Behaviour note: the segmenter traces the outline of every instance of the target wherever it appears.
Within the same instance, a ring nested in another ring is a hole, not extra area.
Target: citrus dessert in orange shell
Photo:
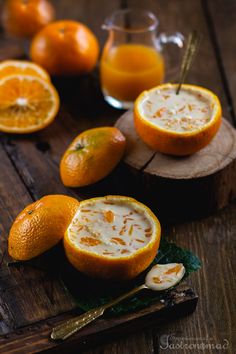
[[[222,111],[220,102],[217,96],[211,91],[201,87],[187,84],[182,85],[179,94],[176,94],[177,84],[164,84],[143,92],[136,100],[134,107],[134,121],[137,132],[141,139],[150,147],[154,150],[164,153],[174,155],[189,155],[198,151],[210,143],[216,134],[220,126],[221,122]]]
[[[5,60],[0,63],[0,79],[10,75],[14,75],[18,74],[23,75],[27,75],[36,76],[46,81],[51,82],[50,77],[46,70],[43,69],[43,68],[36,64],[29,61],[23,60]]]
[[[160,243],[161,229],[158,219],[148,207],[132,198],[121,196],[108,196],[95,198],[82,201],[65,234],[64,241],[65,251],[69,261],[75,268],[83,273],[96,278],[118,280],[124,280],[133,278],[145,270],[151,263],[155,257]]]

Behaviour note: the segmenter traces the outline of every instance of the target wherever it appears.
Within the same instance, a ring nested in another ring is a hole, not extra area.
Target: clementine
[[[63,21],[58,21],[50,24],[43,28],[33,39],[30,50],[30,54],[33,61],[40,65],[53,75],[70,75],[83,74],[91,71],[95,66],[98,58],[99,50],[98,42],[94,34],[84,24],[74,21],[65,20]]]
[[[7,33],[15,36],[24,37],[31,37],[36,34],[39,30],[54,19],[55,14],[54,9],[51,3],[46,0],[7,0],[3,9],[3,25]]]
[[[71,197],[63,195],[48,195],[27,206],[16,218],[11,228],[8,241],[8,251],[10,256],[18,260],[28,260],[39,255],[48,250],[59,242],[63,237],[66,229],[78,208],[79,202],[75,199]]]
[[[125,151],[126,139],[118,129],[114,127],[102,127],[98,128],[95,128],[85,131],[77,136],[73,141],[65,152],[61,160],[60,169],[61,179],[65,186],[74,187],[79,187],[88,185],[99,181],[110,173],[120,161]]]

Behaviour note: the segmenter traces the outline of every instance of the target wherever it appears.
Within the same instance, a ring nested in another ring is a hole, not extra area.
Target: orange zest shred
[[[82,237],[80,241],[80,243],[85,245],[88,246],[95,246],[102,243],[101,242],[101,241],[97,239],[90,237]]]
[[[132,235],[133,231],[133,223],[130,227],[129,231],[129,235]]]
[[[114,220],[114,213],[112,211],[108,210],[109,211],[104,211],[104,218],[106,222],[112,223]]]
[[[120,238],[118,237],[113,237],[112,239],[111,237],[111,242],[114,243],[122,245],[126,245],[126,242]]]
[[[161,118],[163,114],[166,110],[166,109],[167,108],[163,107],[158,110],[157,111],[155,114],[155,116],[159,117],[160,118]]]
[[[135,239],[136,241],[140,243],[144,243],[144,241],[140,239]]]
[[[180,270],[182,267],[182,266],[183,265],[179,264],[174,267],[165,272],[165,274],[169,274],[176,273],[177,274]]]
[[[125,254],[130,253],[128,249],[123,249],[121,252],[121,254]]]
[[[154,278],[153,276],[153,282],[157,284],[160,284],[161,283],[161,279],[159,277],[155,276]]]

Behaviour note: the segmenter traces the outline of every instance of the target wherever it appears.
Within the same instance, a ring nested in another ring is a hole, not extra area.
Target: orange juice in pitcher
[[[143,10],[126,9],[117,11],[109,18],[105,22],[103,28],[109,30],[109,36],[103,51],[100,66],[100,74],[102,90],[106,101],[113,106],[117,108],[129,108],[133,106],[133,102],[142,91],[149,89],[162,83],[165,75],[165,66],[163,57],[161,53],[162,45],[170,42],[182,47],[183,43],[183,36],[178,33],[169,37],[163,34],[158,37],[156,35],[158,21],[154,14]]]
[[[148,89],[161,83],[164,78],[164,61],[162,55],[152,48],[141,44],[123,44],[115,48],[112,49],[106,58],[102,58],[101,65],[101,77],[103,90],[108,94],[115,97],[120,100],[125,101],[134,101],[135,99],[143,90]]]

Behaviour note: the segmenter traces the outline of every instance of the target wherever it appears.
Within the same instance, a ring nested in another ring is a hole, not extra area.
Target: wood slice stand
[[[220,129],[213,141],[206,147],[200,151],[190,156],[182,157],[169,156],[153,151],[140,139],[135,130],[132,111],[128,111],[118,119],[115,125],[123,132],[127,139],[127,151],[124,160],[125,165],[131,175],[132,181],[133,194],[141,200],[151,206],[164,219],[182,219],[193,218],[211,213],[224,207],[236,196],[236,131],[224,118]]]

